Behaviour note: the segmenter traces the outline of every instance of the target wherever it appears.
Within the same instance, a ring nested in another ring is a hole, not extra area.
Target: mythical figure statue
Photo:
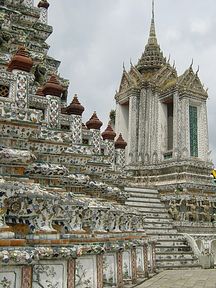
[[[199,219],[197,209],[197,202],[195,198],[194,198],[190,200],[186,200],[186,203],[187,211],[185,215],[186,220],[189,221],[196,221],[196,223]]]
[[[201,213],[198,214],[201,216],[201,220],[203,221],[207,221],[209,222],[211,221],[210,208],[210,204],[208,200],[207,199],[203,201],[200,201],[200,207],[204,209],[203,210]]]
[[[180,215],[178,207],[181,205],[177,203],[176,200],[170,200],[169,206],[171,207],[168,210],[168,212],[175,221],[179,221],[180,219]]]

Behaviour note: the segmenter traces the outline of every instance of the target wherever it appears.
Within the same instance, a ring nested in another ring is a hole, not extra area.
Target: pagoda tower
[[[208,96],[198,76],[198,71],[194,72],[192,65],[180,76],[178,76],[175,67],[170,65],[169,61],[164,57],[157,40],[155,27],[154,6],[153,0],[152,11],[152,17],[148,42],[141,57],[136,65],[131,64],[130,70],[126,71],[124,67],[119,90],[115,95],[116,103],[116,117],[115,130],[117,134],[121,132],[124,138],[128,144],[127,149],[127,159],[128,169],[133,171],[137,181],[142,184],[165,186],[167,190],[172,185],[184,188],[193,186],[198,183],[207,185],[211,183],[210,172],[212,165],[209,160],[209,152],[207,113],[206,103]]]

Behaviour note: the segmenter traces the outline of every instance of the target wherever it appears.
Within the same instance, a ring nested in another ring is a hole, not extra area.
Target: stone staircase
[[[167,211],[164,204],[160,201],[160,197],[159,192],[155,189],[129,188],[125,188],[125,191],[129,192],[131,196],[126,202],[126,205],[136,208],[143,212],[145,216],[146,220],[145,228],[147,235],[151,236],[157,239],[156,250],[156,256],[157,266],[158,270],[173,269],[181,269],[200,268],[199,261],[194,255],[192,250],[188,243],[185,241],[183,235],[179,234],[177,230],[173,227],[173,221]]]

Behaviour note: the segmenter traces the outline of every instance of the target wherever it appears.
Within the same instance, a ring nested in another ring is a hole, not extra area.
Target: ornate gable
[[[132,65],[129,74],[134,84],[138,85],[141,84],[142,80],[143,80],[143,76],[142,75],[137,69],[137,68]]]
[[[175,68],[170,66],[168,62],[167,64],[160,69],[154,77],[153,80],[162,90],[166,90],[175,85],[177,81],[177,73]]]
[[[120,93],[127,90],[128,89],[133,85],[133,82],[129,75],[126,71],[125,69],[123,72],[123,73],[120,85],[119,92]]]
[[[178,78],[178,83],[180,87],[190,91],[194,93],[196,93],[204,95],[207,97],[207,93],[202,84],[200,80],[198,74],[198,70],[195,74],[194,72],[191,64],[190,68],[185,71],[183,75]]]

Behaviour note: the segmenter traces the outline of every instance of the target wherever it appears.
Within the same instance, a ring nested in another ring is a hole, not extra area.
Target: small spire
[[[126,71],[124,61],[123,63],[123,71]]]
[[[192,69],[193,65],[193,59],[192,57],[192,61],[190,65],[190,69]]]
[[[176,64],[174,59],[173,63],[173,67],[175,70],[176,67],[175,66]]]
[[[196,72],[196,75],[198,75],[200,69],[199,64]]]

